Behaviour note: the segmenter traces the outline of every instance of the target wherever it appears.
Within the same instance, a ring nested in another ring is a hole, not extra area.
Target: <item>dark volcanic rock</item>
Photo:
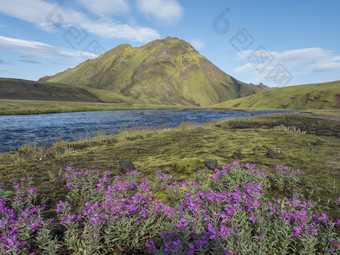
[[[87,161],[93,161],[93,157],[89,156],[84,159]]]
[[[267,155],[270,157],[275,157],[277,154],[275,151],[269,148],[267,152]]]
[[[210,169],[215,170],[213,169],[217,168],[218,163],[217,160],[206,160],[208,161],[204,161],[204,164]]]
[[[260,150],[260,146],[258,145],[256,146],[251,150],[256,151]]]
[[[319,140],[316,141],[312,144],[317,146],[318,145],[322,145],[323,143],[323,141]]]
[[[135,168],[134,164],[130,161],[123,161],[119,162],[119,173],[124,174],[128,171],[126,170],[135,170]]]
[[[233,152],[232,158],[233,157],[235,159],[241,159],[243,156],[241,152]]]

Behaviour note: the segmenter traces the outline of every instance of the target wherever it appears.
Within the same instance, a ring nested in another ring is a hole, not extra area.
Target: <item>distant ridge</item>
[[[0,78],[0,99],[17,99],[34,100],[57,101],[99,102],[126,103],[132,104],[135,101],[131,99],[110,91],[101,90],[79,85],[69,85],[54,83],[44,82],[40,82],[18,79]]]
[[[308,109],[340,109],[340,81],[313,84],[293,86],[279,88],[275,88],[244,98],[237,99],[224,102],[215,105],[212,107],[221,108],[251,109],[285,109],[289,110]]]

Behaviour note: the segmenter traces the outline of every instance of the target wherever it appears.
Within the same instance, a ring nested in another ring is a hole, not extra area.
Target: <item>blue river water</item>
[[[12,116],[0,115],[0,152],[2,153],[17,149],[25,145],[36,145],[46,147],[50,146],[54,143],[62,140],[66,141],[70,141],[92,137],[99,133],[114,134],[118,133],[125,128],[141,127],[142,126],[155,128],[168,127],[175,127],[184,122],[192,122],[202,124],[208,121],[234,117],[245,117],[262,114],[274,113],[277,111],[257,111],[253,112],[233,111],[218,112],[216,111],[183,111],[172,109],[152,109],[148,110],[97,111],[66,113],[31,115],[16,115]]]

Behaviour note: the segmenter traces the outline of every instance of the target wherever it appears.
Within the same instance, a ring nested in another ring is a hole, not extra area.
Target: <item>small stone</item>
[[[204,163],[209,169],[214,170],[217,168],[218,164],[217,160],[206,160],[208,161],[204,161]]]
[[[139,112],[139,115],[145,115],[144,112]]]
[[[316,186],[318,187],[315,188],[317,192],[320,191],[324,190],[324,188]]]
[[[124,174],[129,170],[135,170],[135,166],[134,166],[133,162],[129,161],[122,161],[120,162],[119,163],[119,172],[120,174]]]
[[[256,151],[260,150],[261,147],[258,145],[257,145],[251,150]]]
[[[66,183],[66,179],[62,176],[60,175],[56,178],[56,182],[59,184]]]
[[[275,151],[269,148],[267,152],[267,155],[270,157],[275,157],[277,154]]]
[[[319,140],[318,140],[314,142],[313,145],[318,146],[318,145],[322,145],[323,143],[323,141]]]
[[[87,161],[93,161],[93,157],[89,156],[84,159]]]
[[[235,159],[241,159],[243,156],[241,152],[233,152],[232,158],[233,157]]]

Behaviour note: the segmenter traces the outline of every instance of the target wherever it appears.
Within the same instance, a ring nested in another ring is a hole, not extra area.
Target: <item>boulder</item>
[[[204,161],[204,163],[209,169],[214,170],[217,168],[218,164],[217,160],[206,160],[208,161]]]
[[[122,161],[120,162],[119,163],[119,172],[120,174],[124,174],[129,170],[135,170],[135,166],[134,166],[133,162],[129,161]]]
[[[235,159],[241,159],[243,156],[241,152],[233,152],[232,158],[233,157]]]
[[[89,161],[93,161],[93,157],[89,156],[88,156],[84,158],[86,159],[84,160]]]
[[[251,150],[255,151],[259,151],[260,150],[260,146],[258,145],[257,145]]]
[[[322,145],[323,143],[323,141],[319,140],[318,140],[314,142],[313,145],[318,146],[318,145]]]
[[[275,157],[277,154],[275,151],[269,148],[267,152],[267,155],[270,157]]]

